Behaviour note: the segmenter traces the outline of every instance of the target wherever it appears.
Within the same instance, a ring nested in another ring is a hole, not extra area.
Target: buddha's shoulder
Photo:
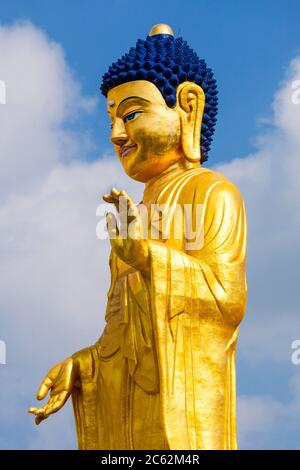
[[[200,167],[200,168],[191,170],[187,172],[182,184],[181,189],[181,198],[185,199],[189,199],[191,197],[199,199],[203,199],[207,197],[210,193],[216,194],[223,193],[239,194],[239,190],[226,176],[219,172],[209,169]]]

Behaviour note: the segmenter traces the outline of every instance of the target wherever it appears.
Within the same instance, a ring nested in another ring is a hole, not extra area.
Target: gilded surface
[[[246,303],[245,254],[246,250],[246,220],[243,200],[237,188],[221,174],[200,166],[200,129],[205,99],[203,90],[195,83],[185,82],[178,86],[176,108],[168,108],[160,92],[152,83],[145,80],[136,80],[110,89],[107,99],[112,128],[111,139],[121,164],[128,175],[146,185],[142,203],[149,209],[155,204],[163,208],[157,219],[149,216],[147,222],[148,238],[141,238],[142,226],[138,208],[125,191],[120,192],[115,188],[103,199],[119,208],[119,196],[124,197],[132,211],[127,221],[134,221],[133,230],[126,239],[121,238],[112,213],[106,215],[112,250],[110,258],[111,281],[106,310],[104,331],[96,344],[78,352],[53,367],[40,386],[37,397],[42,400],[51,389],[50,400],[42,407],[29,409],[35,414],[37,424],[62,407],[68,398],[72,397],[80,449],[236,449],[235,357],[239,325],[243,317]],[[184,219],[176,217],[175,207],[191,206],[190,221],[193,227],[201,225],[203,236],[201,245],[188,245]],[[163,223],[169,228],[168,237],[164,234]],[[200,221],[197,207],[202,208]]]

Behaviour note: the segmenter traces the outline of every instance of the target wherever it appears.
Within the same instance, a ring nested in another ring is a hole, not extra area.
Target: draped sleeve
[[[196,190],[193,199],[193,219],[195,219],[197,201],[202,204],[203,242],[197,249],[187,250],[174,248],[171,242],[149,241],[151,257],[151,299],[160,369],[162,409],[166,432],[171,449],[232,449],[236,448],[235,409],[235,351],[239,324],[244,314],[247,292],[245,270],[246,221],[243,200],[237,188],[228,181],[220,181],[210,186],[204,198],[199,198]]]

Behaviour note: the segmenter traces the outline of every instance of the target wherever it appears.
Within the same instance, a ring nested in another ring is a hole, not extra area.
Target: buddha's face
[[[115,87],[109,91],[107,98],[107,106],[111,121],[111,139],[118,157],[126,173],[135,180],[145,182],[159,174],[182,158],[182,153],[180,149],[180,134],[181,130],[179,114],[176,108],[169,108],[158,88],[149,81],[141,80],[136,80]]]

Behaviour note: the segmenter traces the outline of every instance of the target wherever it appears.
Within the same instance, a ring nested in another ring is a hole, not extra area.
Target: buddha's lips
[[[122,146],[120,150],[120,153],[122,157],[124,157],[130,153],[133,149],[137,147],[136,145],[131,145],[133,146]]]

